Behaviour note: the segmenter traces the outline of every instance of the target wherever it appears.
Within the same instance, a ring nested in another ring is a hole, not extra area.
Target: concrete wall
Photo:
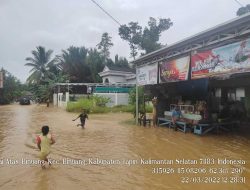
[[[128,105],[129,94],[127,93],[94,93],[94,95],[96,95],[104,97],[110,98],[110,102],[105,106],[111,107],[117,105]],[[59,107],[66,108],[67,104],[67,103],[69,100],[69,94],[67,93],[65,94],[61,93],[57,93],[59,94],[54,94],[54,102],[53,102],[55,106],[57,105]]]
[[[122,82],[122,83],[126,82],[126,80],[124,76],[111,76],[113,75],[106,77],[103,77],[103,82],[104,84],[107,77],[108,79],[110,84],[111,83],[117,83]]]
[[[94,93],[94,95],[96,95],[104,97],[110,98],[111,101],[107,104],[106,105],[106,106],[111,107],[117,105],[128,105],[128,101],[129,95],[128,93]]]
[[[57,105],[59,107],[66,108],[67,104],[68,101],[69,103],[69,94],[67,91],[65,94],[61,93],[55,94],[53,94],[53,105],[55,106]]]

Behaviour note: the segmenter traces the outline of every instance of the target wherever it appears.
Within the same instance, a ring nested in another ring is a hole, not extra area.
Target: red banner
[[[208,77],[228,75],[236,73],[250,72],[250,39],[246,39],[239,42],[212,49],[212,50],[207,51],[195,54],[191,58],[192,79],[203,78]]]
[[[172,82],[184,80],[187,80],[188,78],[189,63],[190,57],[188,56],[182,58],[166,62],[164,62],[161,64],[160,65],[160,81],[161,83],[168,82]]]

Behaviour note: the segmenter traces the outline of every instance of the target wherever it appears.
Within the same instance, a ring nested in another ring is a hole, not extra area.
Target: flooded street
[[[176,132],[166,127],[154,128],[147,128],[131,125],[126,121],[131,120],[132,115],[125,113],[90,115],[86,123],[86,130],[76,126],[79,121],[71,121],[78,115],[74,113],[69,113],[61,109],[39,105],[22,106],[18,105],[0,106],[0,189],[35,189],[39,190],[56,189],[88,189],[92,190],[105,189],[122,189],[151,190],[155,189],[188,190],[194,189],[215,190],[245,190],[250,189],[250,132],[238,132],[217,135],[212,133],[202,137],[188,133]],[[56,144],[52,146],[50,158],[54,160],[54,164],[46,169],[41,169],[40,164],[25,163],[25,160],[37,160],[39,152],[34,140],[35,134],[39,134],[42,125],[48,125],[56,139]]]

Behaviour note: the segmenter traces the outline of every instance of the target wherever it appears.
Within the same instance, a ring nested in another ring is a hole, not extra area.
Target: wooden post
[[[157,97],[155,97],[152,99],[153,109],[153,127],[156,127],[157,119],[157,109],[156,109],[158,101],[157,102]]]

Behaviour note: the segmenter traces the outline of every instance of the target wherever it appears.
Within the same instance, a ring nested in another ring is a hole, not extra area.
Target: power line
[[[244,7],[244,5],[237,0],[233,0],[240,5],[242,7]]]
[[[101,5],[99,5],[96,1],[92,0],[91,1],[97,6],[106,14],[115,22],[120,26],[121,26],[120,22],[117,20],[111,15],[103,8],[102,9]]]

